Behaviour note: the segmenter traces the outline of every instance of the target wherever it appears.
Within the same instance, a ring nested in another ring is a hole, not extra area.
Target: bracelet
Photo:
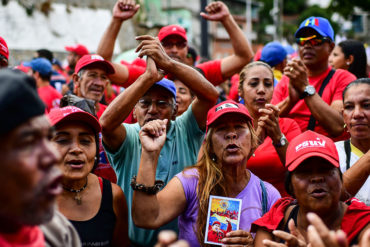
[[[156,180],[154,186],[150,186],[150,187],[143,184],[138,184],[136,181],[137,176],[133,176],[130,184],[133,190],[141,191],[142,192],[152,195],[156,194],[164,185],[164,181],[160,180]]]

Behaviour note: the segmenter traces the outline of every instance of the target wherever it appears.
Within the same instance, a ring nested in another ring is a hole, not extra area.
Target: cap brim
[[[99,60],[98,61],[94,61],[85,65],[78,70],[80,70],[89,66],[95,66],[93,65],[101,66],[106,68],[107,74],[114,74],[115,72],[115,70],[113,66],[110,62],[103,60],[105,61]]]
[[[160,41],[162,41],[170,36],[176,36],[180,37],[186,41],[187,43],[187,39],[186,35],[185,35],[178,33],[169,33],[171,34],[167,34],[165,37],[164,35]]]
[[[71,113],[65,117],[51,124],[56,125],[62,122],[68,121],[72,121],[74,120],[79,122],[83,122],[92,127],[95,132],[97,133],[101,132],[101,127],[98,121],[95,117],[91,115],[86,112],[75,112]]]
[[[335,167],[339,168],[339,161],[326,154],[318,152],[311,152],[302,155],[298,158],[289,164],[287,164],[287,167],[288,171],[292,172],[293,171],[305,160],[311,157],[320,157],[328,161]]]

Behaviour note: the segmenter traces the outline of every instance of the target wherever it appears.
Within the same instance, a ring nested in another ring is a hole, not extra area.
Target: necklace
[[[64,185],[63,188],[63,189],[73,193],[77,193],[76,194],[74,198],[75,201],[76,199],[77,204],[80,205],[82,204],[80,193],[81,192],[86,189],[88,181],[87,177],[86,176],[86,181],[85,185],[81,188],[77,190],[65,187]]]

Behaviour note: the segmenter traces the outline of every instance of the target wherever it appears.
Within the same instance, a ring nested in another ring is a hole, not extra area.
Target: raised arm
[[[126,137],[126,129],[122,123],[128,116],[134,107],[136,103],[154,83],[162,79],[163,75],[159,73],[154,62],[151,58],[147,58],[147,65],[145,73],[138,78],[134,83],[120,94],[112,101],[104,112],[99,121],[102,126],[103,141],[109,149],[110,151],[114,152],[119,148]]]
[[[228,7],[224,3],[220,1],[209,3],[205,9],[207,13],[203,13],[199,14],[204,18],[211,21],[217,21],[221,22],[228,34],[233,48],[234,53],[231,55],[222,59],[221,62],[221,72],[223,77],[226,78],[230,77],[235,74],[240,72],[243,67],[252,60],[253,56],[253,51],[246,37],[243,32],[239,27],[230,13]]]
[[[328,133],[333,137],[339,136],[343,132],[343,128],[344,122],[342,117],[341,112],[343,108],[343,104],[342,100],[335,100],[329,105],[320,97],[318,93],[316,93],[312,96],[308,96],[304,98],[305,102],[313,116]],[[306,86],[309,85],[307,73],[307,70],[302,61],[298,60],[290,61],[284,70],[284,72],[290,79],[290,83],[293,88],[301,95],[304,91]]]
[[[145,55],[151,57],[156,63],[157,67],[174,76],[192,90],[197,97],[192,104],[192,110],[198,124],[201,129],[205,129],[207,113],[210,108],[216,103],[218,96],[218,92],[214,86],[197,71],[188,65],[178,62],[168,56],[164,50],[158,39],[148,35],[137,37],[141,42],[136,50],[139,51],[139,58]]]
[[[185,194],[181,183],[179,179],[174,177],[162,191],[154,195],[138,190],[134,190],[132,206],[132,217],[135,224],[139,227],[156,229],[174,219],[185,209],[186,203]],[[149,122],[143,126],[140,132],[140,139],[142,146],[142,151],[140,163],[136,181],[137,184],[143,184],[150,187],[155,184],[155,177],[157,164],[161,149],[163,147],[166,137],[166,126],[168,119],[164,120],[154,120]]]
[[[111,61],[113,53],[115,42],[117,38],[119,32],[124,21],[133,17],[140,7],[140,6],[135,4],[135,0],[118,0],[113,8],[113,12],[111,21],[108,27],[104,33],[98,45],[97,54],[101,55],[105,59]],[[127,66],[117,63],[113,63],[115,70],[115,74],[109,76],[110,80],[114,83],[120,85],[125,85],[125,83],[128,79],[129,75],[129,71]]]

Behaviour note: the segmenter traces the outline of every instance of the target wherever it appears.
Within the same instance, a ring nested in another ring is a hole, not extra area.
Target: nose
[[[311,178],[310,179],[311,182],[314,183],[321,183],[325,181],[324,176],[323,176],[320,174],[312,174]]]
[[[45,168],[49,168],[59,163],[60,159],[61,159],[61,155],[54,145],[52,143],[50,140],[45,140],[43,144],[43,151],[41,152],[41,156],[40,165]]]
[[[152,101],[151,105],[148,107],[148,113],[156,113],[158,111],[157,106],[157,102],[156,101]]]
[[[358,119],[358,118],[362,118],[363,116],[363,112],[361,106],[357,105],[356,104],[354,110],[353,114],[353,118]]]
[[[228,139],[235,139],[237,138],[237,134],[234,128],[231,129],[226,133],[225,138]]]
[[[257,86],[257,93],[262,94],[266,93],[265,92],[265,88],[262,82],[258,84],[260,85]]]

